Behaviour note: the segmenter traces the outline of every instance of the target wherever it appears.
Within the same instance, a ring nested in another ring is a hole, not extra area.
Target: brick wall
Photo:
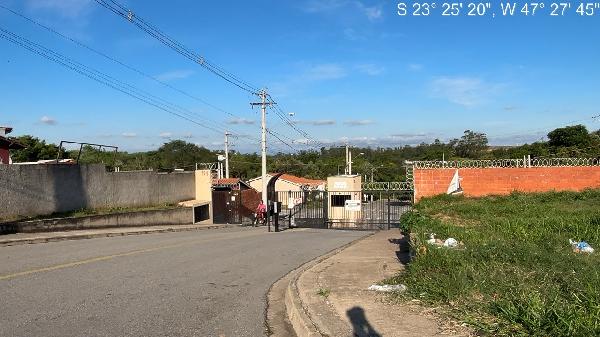
[[[516,191],[526,192],[565,191],[579,191],[589,188],[600,188],[600,167],[596,166],[589,167],[544,167],[522,168],[468,168],[458,169],[464,195],[472,197],[491,195],[504,195]],[[414,168],[415,202],[424,197],[432,196],[446,193],[449,185],[457,169],[418,169]]]

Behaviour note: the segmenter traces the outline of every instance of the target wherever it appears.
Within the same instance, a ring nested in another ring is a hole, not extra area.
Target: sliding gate
[[[327,204],[327,192],[323,191],[291,191],[287,192],[277,192],[277,201],[281,202],[280,223],[285,222],[291,228],[295,227],[300,228],[327,228],[328,211]]]
[[[380,188],[376,189],[366,189],[359,191],[328,192],[324,191],[277,192],[277,201],[281,202],[280,223],[286,224],[290,227],[305,228],[320,228],[366,230],[379,230],[399,227],[401,215],[412,208],[413,193],[411,189],[401,189]]]
[[[376,230],[399,228],[401,215],[408,211],[412,208],[412,191],[404,190],[363,190],[361,191],[343,191],[329,192],[328,219],[328,228],[339,229]]]

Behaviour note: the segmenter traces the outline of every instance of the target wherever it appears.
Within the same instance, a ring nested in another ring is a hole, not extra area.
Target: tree
[[[556,129],[548,133],[549,145],[555,147],[573,147],[584,148],[590,145],[591,137],[587,129],[584,125],[575,125]]]
[[[207,162],[215,162],[217,158],[217,153],[200,146],[180,140],[174,140],[164,144],[155,152],[150,154],[156,163],[153,167],[164,169],[182,168],[185,169],[194,169],[196,163]]]
[[[454,148],[457,156],[464,158],[476,159],[481,157],[488,147],[488,139],[485,133],[474,132],[470,130],[466,130],[463,135],[459,140],[455,139],[450,141],[450,143]]]
[[[18,142],[25,146],[25,149],[11,151],[11,155],[13,162],[33,162],[41,160],[57,159],[58,147],[53,144],[46,144],[45,141],[29,135],[25,135],[15,138]],[[62,158],[66,158],[67,154],[64,152]]]

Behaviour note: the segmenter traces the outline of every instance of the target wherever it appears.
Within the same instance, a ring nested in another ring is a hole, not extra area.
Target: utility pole
[[[349,167],[349,173],[347,174],[352,175],[352,153],[353,152],[349,151],[349,163],[348,161]]]
[[[230,178],[229,167],[229,142],[228,138],[230,134],[231,135],[227,130],[225,133],[225,178]]]
[[[345,145],[346,153],[346,161],[345,174],[348,175],[352,175],[352,154],[349,148],[349,145],[347,144]]]
[[[346,159],[345,174],[348,175],[349,173],[349,147],[347,143],[345,147],[346,153]]]
[[[267,205],[268,201],[267,194],[267,149],[266,141],[267,143],[266,134],[266,108],[274,103],[266,101],[268,96],[266,89],[262,89],[257,95],[261,98],[261,102],[257,103],[249,103],[253,106],[261,106],[261,137],[262,159],[262,199],[264,204]]]

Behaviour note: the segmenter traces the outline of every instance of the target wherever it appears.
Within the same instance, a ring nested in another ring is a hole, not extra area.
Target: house
[[[0,164],[12,164],[12,161],[10,157],[10,150],[16,150],[25,148],[26,147],[19,143],[15,140],[6,136],[13,131],[11,127],[0,126]]]
[[[283,174],[278,179],[275,184],[275,192],[294,192],[310,190],[315,190],[324,191],[326,188],[326,180],[317,180],[300,177],[288,174]],[[252,187],[258,191],[262,191],[262,176],[255,178],[248,181],[251,187]],[[267,179],[269,180],[276,174],[272,173],[267,174]]]

